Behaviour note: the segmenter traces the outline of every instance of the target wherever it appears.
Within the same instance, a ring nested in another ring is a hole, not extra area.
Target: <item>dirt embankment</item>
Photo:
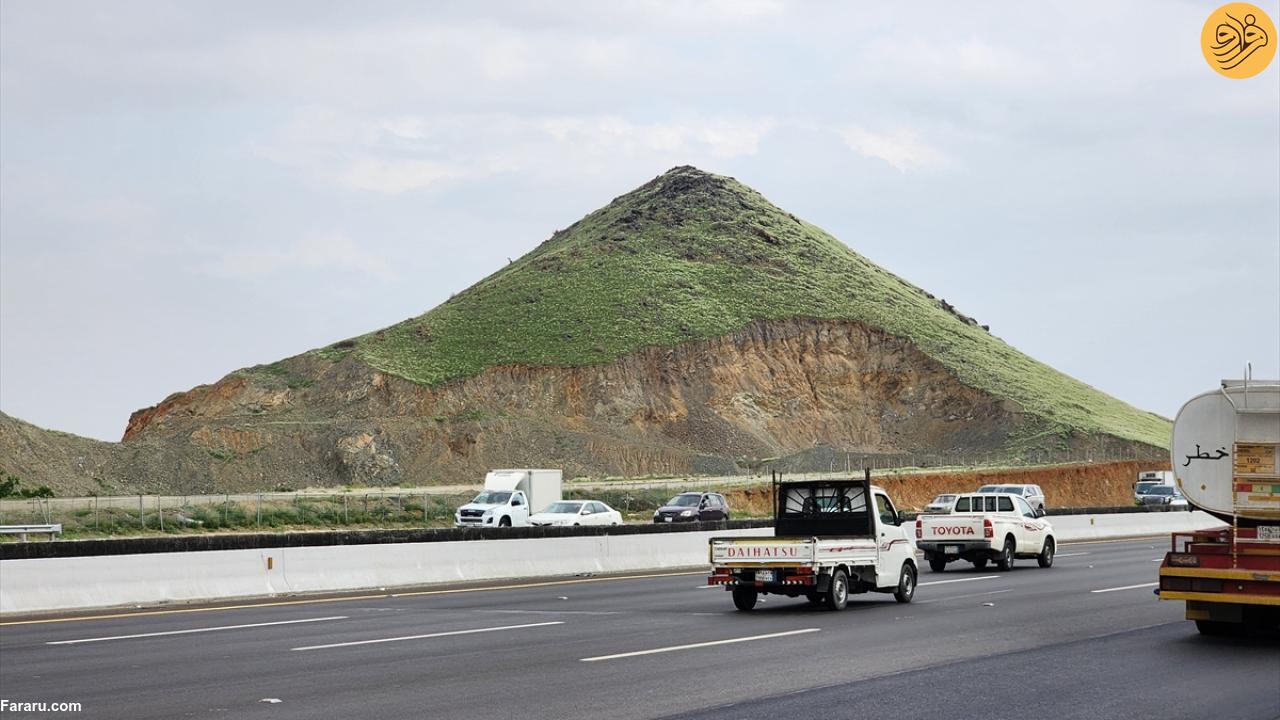
[[[431,485],[473,481],[493,467],[561,467],[569,477],[701,474],[732,474],[764,460],[834,448],[854,455],[908,457],[918,453],[956,458],[1000,457],[1015,437],[1036,436],[1040,422],[1016,405],[965,385],[907,341],[857,323],[794,319],[758,322],[730,336],[672,347],[649,347],[613,362],[587,367],[495,367],[475,377],[429,388],[376,370],[349,356],[333,361],[310,354],[226,377],[217,383],[173,396],[133,415],[123,445],[157,444],[186,459],[201,459],[202,469],[183,464],[182,492],[249,491],[282,487],[353,485]],[[1102,449],[1102,457],[1150,457],[1163,451],[1111,437],[1043,434],[1046,449],[1069,451],[1084,447]],[[825,468],[829,463],[816,461],[801,471]]]
[[[1139,471],[1170,470],[1168,462],[1124,461],[1108,463],[1079,464],[1023,469],[1008,469],[942,473],[916,473],[873,477],[873,482],[883,487],[901,510],[919,510],[939,494],[972,491],[985,484],[1037,484],[1045,491],[1047,507],[1074,507],[1125,506],[1133,504],[1132,489]],[[725,493],[732,509],[753,514],[768,514],[772,505],[768,487],[752,487]]]

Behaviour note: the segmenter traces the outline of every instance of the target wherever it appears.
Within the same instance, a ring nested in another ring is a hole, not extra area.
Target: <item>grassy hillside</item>
[[[490,366],[507,364],[578,366],[611,361],[644,346],[669,345],[726,335],[758,319],[797,317],[857,321],[909,339],[967,384],[1019,403],[1053,432],[1100,432],[1157,446],[1168,443],[1169,421],[1139,410],[1029,358],[921,290],[882,269],[820,229],[772,205],[757,192],[733,180],[683,166],[670,171],[559,232],[530,253],[420,317],[313,352],[333,360],[352,352],[370,366],[427,385],[478,374]]]

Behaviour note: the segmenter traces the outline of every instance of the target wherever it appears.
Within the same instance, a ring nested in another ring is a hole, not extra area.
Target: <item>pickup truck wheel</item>
[[[501,527],[511,527],[512,523],[510,517],[504,517],[500,519],[498,526]]]
[[[758,594],[754,588],[739,587],[735,587],[732,592],[733,600],[736,608],[741,611],[751,611],[755,606],[758,599]]]
[[[1004,545],[1000,555],[997,560],[997,566],[1002,571],[1008,571],[1012,569],[1014,562],[1015,544],[1012,537],[1006,537]]]
[[[895,600],[900,603],[910,603],[914,595],[916,584],[916,573],[913,567],[910,563],[904,563],[902,569],[897,589],[894,594]]]
[[[947,563],[944,556],[935,554],[928,557],[929,566],[932,572],[944,572]]]
[[[1037,557],[1039,567],[1044,568],[1048,568],[1052,566],[1055,552],[1055,544],[1052,537],[1048,537],[1045,541],[1044,546],[1041,552]]]
[[[972,563],[975,569],[982,570],[987,566],[988,562],[988,558],[978,558],[980,559],[973,560]]]
[[[827,607],[836,611],[842,610],[846,607],[848,599],[848,581],[846,573],[843,570],[837,569],[832,576],[827,596],[825,599]]]

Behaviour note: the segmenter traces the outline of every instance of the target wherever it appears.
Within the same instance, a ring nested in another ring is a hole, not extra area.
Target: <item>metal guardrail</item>
[[[49,541],[54,540],[54,536],[62,533],[63,528],[62,524],[46,524],[42,525],[0,525],[0,534],[18,535],[19,541],[24,543],[28,541],[27,534],[47,534]]]

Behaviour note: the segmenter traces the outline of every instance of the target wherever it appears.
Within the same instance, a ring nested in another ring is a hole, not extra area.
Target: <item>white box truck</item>
[[[562,499],[562,471],[558,469],[501,469],[489,471],[486,476],[483,491],[469,503],[457,509],[455,513],[455,527],[515,527],[528,526],[530,515]]]

